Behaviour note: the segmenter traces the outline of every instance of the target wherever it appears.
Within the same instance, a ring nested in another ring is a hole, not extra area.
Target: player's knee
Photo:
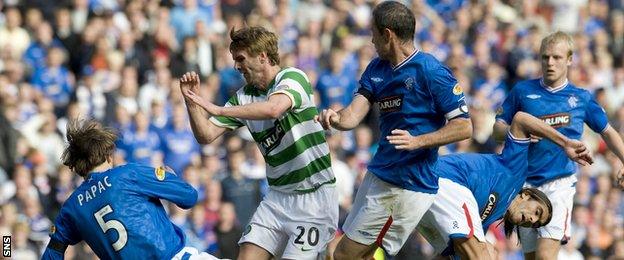
[[[337,246],[333,253],[333,259],[338,260],[345,259],[349,259],[350,256],[349,251],[346,247],[344,243],[341,241]]]
[[[537,252],[536,253],[536,258],[534,259],[541,260],[548,260],[557,259],[558,257],[558,249],[556,249],[552,248],[554,249],[541,250]]]

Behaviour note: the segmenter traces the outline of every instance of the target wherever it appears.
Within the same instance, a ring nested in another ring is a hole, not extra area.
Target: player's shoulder
[[[580,87],[572,83],[568,83],[567,90],[581,97],[585,98],[589,98],[593,97],[593,95],[589,90],[582,87]]]
[[[535,90],[539,88],[540,88],[540,79],[527,79],[529,80],[524,80],[516,82],[512,88],[512,92],[519,93]]]
[[[420,50],[416,53],[412,55],[415,55],[406,63],[416,68],[423,71],[429,71],[436,70],[442,68],[446,68],[446,66],[436,58],[436,57],[429,53]]]
[[[301,83],[307,82],[311,82],[305,72],[297,68],[293,67],[285,67],[287,68],[283,68],[276,76],[274,81],[279,82],[286,79],[291,79]],[[303,81],[305,82],[300,82]]]

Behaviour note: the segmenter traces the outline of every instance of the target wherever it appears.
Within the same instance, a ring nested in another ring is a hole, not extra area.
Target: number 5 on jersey
[[[115,229],[118,234],[118,239],[112,245],[115,251],[119,251],[126,245],[127,241],[127,232],[124,226],[120,221],[112,219],[107,221],[104,220],[104,216],[109,213],[114,212],[110,205],[106,205],[95,213],[94,212],[94,216],[103,232],[106,233],[110,229]]]

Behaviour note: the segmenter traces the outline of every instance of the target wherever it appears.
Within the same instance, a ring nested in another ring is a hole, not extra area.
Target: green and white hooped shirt
[[[257,89],[251,85],[247,85],[237,91],[228,101],[225,105],[227,107],[267,101],[270,96],[278,93],[287,95],[292,100],[292,108],[276,120],[247,120],[230,117],[220,116],[211,117],[210,120],[218,126],[234,129],[244,126],[248,127],[266,162],[268,183],[272,189],[283,192],[292,193],[305,193],[314,191],[324,184],[335,183],[335,177],[331,168],[331,162],[329,149],[322,126],[313,119],[318,113],[314,100],[313,91],[309,80],[303,71],[292,67],[282,69],[270,84],[267,92]]]

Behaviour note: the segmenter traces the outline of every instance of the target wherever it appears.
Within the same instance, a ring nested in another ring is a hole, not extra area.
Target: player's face
[[[515,209],[509,209],[508,215],[510,214],[512,223],[524,227],[538,227],[542,226],[547,221],[549,212],[546,206],[542,203],[534,199],[527,195],[522,196],[518,195],[515,199],[520,201]]]
[[[251,56],[246,50],[235,50],[231,52],[233,59],[235,63],[234,65],[237,70],[242,74],[245,79],[247,84],[257,84],[260,78],[262,69],[262,65],[260,61],[260,55],[255,56]]]
[[[564,41],[560,41],[542,47],[541,52],[541,61],[543,77],[546,84],[550,86],[562,84],[567,76],[568,66],[570,66],[572,57],[567,55],[569,51],[569,47]]]
[[[380,59],[386,59],[387,55],[388,48],[387,47],[388,44],[385,38],[375,25],[373,25],[372,28],[372,42],[378,55]]]

